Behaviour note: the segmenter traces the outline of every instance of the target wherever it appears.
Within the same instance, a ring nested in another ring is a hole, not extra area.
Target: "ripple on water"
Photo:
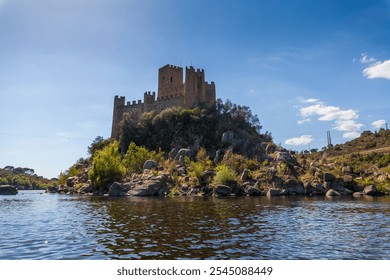
[[[21,191],[17,197],[0,197],[0,237],[0,259],[390,259],[390,245],[388,241],[390,234],[390,200],[387,196],[383,198],[361,199],[343,198],[331,200],[324,198],[283,198],[251,197],[228,199],[206,198],[149,198],[111,199],[107,198],[63,196]]]

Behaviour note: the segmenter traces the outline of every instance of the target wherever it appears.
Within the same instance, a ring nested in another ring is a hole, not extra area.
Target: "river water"
[[[334,198],[318,197],[241,197],[224,199],[211,197],[124,198],[84,197],[48,194],[38,191],[21,191],[15,196],[0,196],[0,259],[258,259],[390,259],[390,197],[369,197],[363,198],[341,197]]]

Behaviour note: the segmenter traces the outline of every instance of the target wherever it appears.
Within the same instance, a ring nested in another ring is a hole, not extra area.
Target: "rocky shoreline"
[[[112,197],[137,196],[215,196],[219,197],[242,196],[289,196],[294,195],[317,196],[326,196],[331,197],[348,195],[357,197],[389,195],[377,189],[375,185],[363,186],[355,183],[361,179],[359,174],[354,173],[350,166],[337,166],[337,163],[311,162],[298,163],[297,159],[294,153],[284,150],[272,151],[268,166],[264,167],[256,178],[252,176],[250,170],[244,169],[238,181],[225,185],[212,185],[212,181],[215,174],[215,170],[207,170],[202,173],[200,179],[189,176],[184,163],[177,162],[174,174],[168,172],[156,162],[149,160],[145,162],[143,172],[126,177],[120,182],[115,182],[109,185],[107,192],[94,191],[91,183],[88,179],[88,168],[77,176],[67,178],[66,184],[48,188],[47,192],[77,195],[105,196]],[[342,170],[339,176],[326,170],[337,169]],[[385,176],[384,180],[389,180],[386,174],[377,174],[376,176]],[[311,175],[305,177],[303,173]]]

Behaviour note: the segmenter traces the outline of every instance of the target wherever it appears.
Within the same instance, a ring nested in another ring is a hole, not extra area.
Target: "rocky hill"
[[[89,148],[91,157],[72,166],[61,180],[62,185],[48,189],[55,192],[91,195],[126,196],[199,195],[233,196],[248,195],[266,195],[270,196],[285,195],[322,195],[333,196],[350,195],[359,196],[388,194],[390,183],[390,131],[382,130],[374,133],[366,131],[355,140],[319,151],[314,150],[298,154],[273,144],[269,133],[260,134],[256,126],[260,126],[257,117],[251,115],[247,107],[220,103],[217,112],[210,112],[172,108],[158,114],[148,113],[137,116],[127,116],[122,125],[122,134],[119,140],[97,138]]]

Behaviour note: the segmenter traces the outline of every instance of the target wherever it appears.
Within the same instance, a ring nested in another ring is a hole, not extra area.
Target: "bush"
[[[219,185],[231,185],[236,183],[237,182],[236,175],[233,169],[223,164],[221,164],[216,167],[216,174],[213,180],[212,184],[216,186]]]
[[[113,142],[108,145],[101,150],[96,151],[93,157],[92,167],[88,175],[92,183],[94,190],[99,190],[103,192],[108,188],[108,184],[112,183],[116,181],[120,180],[125,173],[125,169],[121,162],[120,155],[118,149],[118,142]]]
[[[126,169],[127,173],[132,173],[136,172],[137,173],[142,172],[144,163],[148,160],[154,160],[159,161],[163,158],[163,154],[161,152],[157,153],[153,151],[148,151],[145,147],[141,146],[137,146],[134,142],[131,142],[123,159],[123,164]]]

